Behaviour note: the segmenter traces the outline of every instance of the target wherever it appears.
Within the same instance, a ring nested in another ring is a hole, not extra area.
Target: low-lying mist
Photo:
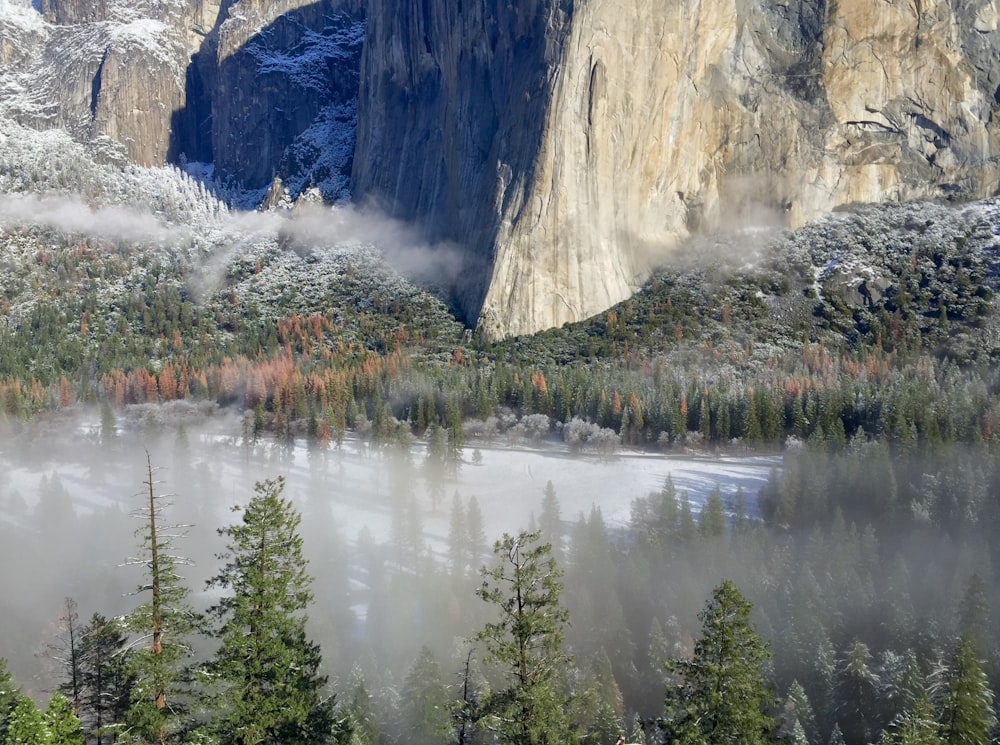
[[[1,194],[0,199],[0,226],[21,229],[36,227],[105,241],[174,246],[197,244],[201,248],[192,255],[194,275],[190,283],[202,291],[220,290],[223,284],[222,265],[241,251],[245,241],[261,235],[276,237],[282,247],[306,256],[318,248],[334,246],[374,246],[389,266],[404,277],[421,285],[433,288],[450,288],[461,276],[463,265],[462,251],[453,244],[427,242],[414,227],[386,215],[375,206],[303,204],[292,210],[252,211],[222,210],[207,223],[186,224],[173,219],[163,212],[132,206],[102,204],[80,195],[28,194]]]
[[[197,598],[216,567],[215,555],[225,547],[215,531],[239,518],[231,509],[250,500],[255,481],[284,476],[286,492],[304,516],[302,530],[318,603],[310,616],[334,669],[345,675],[364,650],[365,628],[376,621],[369,614],[372,585],[407,576],[428,561],[447,567],[457,539],[456,514],[466,515],[473,501],[481,517],[481,537],[467,560],[470,575],[490,559],[490,546],[504,532],[514,532],[535,525],[548,481],[555,488],[566,527],[598,510],[610,529],[627,524],[632,500],[658,490],[668,476],[689,496],[695,514],[713,488],[719,487],[730,507],[739,488],[752,500],[776,461],[765,457],[701,459],[628,452],[609,457],[571,455],[561,443],[512,439],[510,434],[466,444],[455,470],[437,481],[428,464],[426,443],[378,448],[356,436],[326,450],[266,439],[251,444],[241,435],[243,419],[210,405],[174,404],[130,406],[112,421],[96,411],[78,409],[40,417],[30,423],[5,427],[0,439],[0,559],[5,567],[18,567],[0,577],[0,596],[5,597],[5,621],[0,630],[0,656],[8,657],[17,679],[41,688],[52,685],[35,653],[43,647],[67,595],[77,601],[82,619],[94,612],[115,616],[131,608],[139,570],[122,564],[135,553],[141,520],[129,514],[142,507],[147,451],[156,470],[157,492],[171,495],[168,522],[186,527],[177,549],[195,563],[184,571]],[[414,653],[442,630],[416,623],[391,634],[401,654]],[[451,619],[449,627],[456,636],[473,634],[472,617]],[[475,604],[470,588],[462,604]]]

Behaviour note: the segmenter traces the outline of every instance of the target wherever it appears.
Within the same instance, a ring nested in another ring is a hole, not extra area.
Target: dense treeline
[[[64,237],[42,230],[9,233],[4,240],[32,261],[2,280],[6,323],[0,327],[0,410],[9,417],[27,417],[48,408],[98,402],[114,407],[182,399],[209,400],[253,412],[254,428],[287,436],[308,435],[325,444],[350,429],[389,442],[401,420],[420,436],[434,423],[457,433],[456,421],[542,414],[563,425],[577,419],[617,433],[625,444],[644,446],[781,447],[788,436],[843,444],[861,430],[905,448],[916,442],[973,442],[992,439],[997,427],[993,252],[989,223],[935,209],[932,221],[908,207],[859,215],[802,231],[760,253],[753,267],[663,271],[637,296],[589,321],[492,345],[463,331],[439,300],[389,275],[374,256],[309,248],[300,255],[272,237],[257,237],[229,258],[215,291],[205,291],[196,246],[167,250]],[[860,283],[823,265],[854,265],[864,259],[885,277]]]

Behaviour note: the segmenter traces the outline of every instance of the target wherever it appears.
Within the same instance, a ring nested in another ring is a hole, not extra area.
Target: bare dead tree
[[[52,639],[43,646],[41,654],[54,662],[58,669],[55,674],[61,678],[55,688],[68,698],[75,714],[79,717],[82,688],[81,670],[82,664],[81,633],[76,602],[70,597],[65,597],[60,614],[57,620]]]
[[[178,567],[192,562],[174,552],[174,541],[184,536],[190,525],[166,524],[165,513],[172,503],[168,494],[157,493],[158,483],[150,454],[146,451],[147,465],[141,506],[132,515],[143,522],[136,532],[141,553],[125,563],[143,568],[144,578],[134,594],[147,599],[123,619],[123,627],[136,636],[128,643],[138,695],[130,705],[131,709],[145,709],[135,719],[145,723],[142,737],[157,744],[165,743],[172,728],[171,722],[183,714],[184,706],[174,698],[183,698],[186,673],[186,659],[191,653],[189,638],[200,629],[200,618],[188,602],[189,591],[178,572]]]

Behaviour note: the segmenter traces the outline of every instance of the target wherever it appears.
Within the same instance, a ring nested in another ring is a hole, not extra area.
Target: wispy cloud
[[[46,227],[64,232],[134,242],[144,242],[168,240],[182,237],[188,233],[187,229],[165,224],[151,213],[120,206],[91,207],[78,196],[61,196],[9,194],[0,196],[0,225],[23,228],[34,226]]]

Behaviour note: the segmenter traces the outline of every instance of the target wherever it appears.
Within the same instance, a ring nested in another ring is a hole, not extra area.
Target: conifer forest
[[[996,741],[1000,653],[1000,314],[1000,204],[884,206],[846,210],[791,233],[718,235],[670,258],[634,297],[591,319],[529,336],[492,341],[466,327],[432,277],[406,277],[376,245],[332,244],[286,218],[241,219],[185,174],[122,170],[74,156],[72,142],[49,142],[60,158],[10,152],[14,140],[0,140],[0,176],[27,189],[87,193],[93,210],[143,204],[172,230],[140,235],[7,220],[0,229],[0,463],[0,517],[1,610],[0,745],[320,745],[611,745],[618,740],[649,745],[983,745]],[[556,480],[536,484],[530,518],[515,529],[499,529],[482,516],[497,507],[456,486],[495,451],[553,451],[571,463],[614,464],[635,453],[667,465],[680,456],[710,465],[728,458],[767,459],[769,475],[752,489],[714,488],[694,499],[688,485],[666,477],[649,490],[606,494],[623,518],[562,507],[572,496]],[[385,533],[354,531],[321,516],[334,495],[368,508],[342,477],[346,452],[359,452],[384,475]],[[209,425],[230,428],[221,438],[252,479],[212,470]],[[27,600],[44,593],[64,598],[59,607],[32,608]],[[114,493],[112,502],[73,500],[87,490]],[[292,472],[311,482],[308,490],[290,486]]]

